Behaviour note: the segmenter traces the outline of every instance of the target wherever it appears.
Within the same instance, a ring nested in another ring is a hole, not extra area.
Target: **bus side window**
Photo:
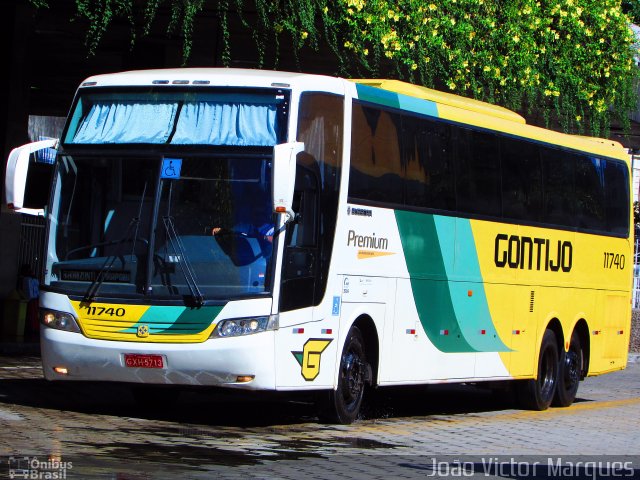
[[[307,189],[300,191],[295,191],[295,196],[294,203],[297,203],[296,220],[292,226],[292,238],[288,245],[298,247],[316,247],[317,243],[317,208],[318,196],[316,190]]]
[[[607,231],[617,235],[628,235],[629,207],[628,174],[627,168],[624,163],[611,160],[606,160],[604,166],[605,196]]]
[[[575,154],[548,147],[541,147],[540,151],[542,160],[543,172],[543,221],[548,224],[570,227],[576,226],[575,197]]]

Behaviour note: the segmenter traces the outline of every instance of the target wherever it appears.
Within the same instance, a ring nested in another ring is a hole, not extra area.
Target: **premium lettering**
[[[383,237],[376,237],[374,232],[371,236],[358,235],[354,230],[349,230],[348,235],[348,239],[347,246],[353,246],[363,248],[367,248],[379,250],[384,250],[388,249],[388,239]]]
[[[497,267],[504,268],[535,270],[570,272],[572,267],[573,248],[571,241],[550,241],[550,239],[526,237],[514,235],[498,234],[495,240],[494,262]]]

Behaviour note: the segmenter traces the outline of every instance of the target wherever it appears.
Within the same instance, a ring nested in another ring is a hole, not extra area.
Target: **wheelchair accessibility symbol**
[[[180,179],[180,174],[182,162],[182,159],[170,158],[164,158],[162,165],[161,178],[168,179]]]

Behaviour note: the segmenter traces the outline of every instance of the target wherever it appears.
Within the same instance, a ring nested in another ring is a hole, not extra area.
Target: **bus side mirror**
[[[29,208],[25,207],[25,197],[27,181],[30,163],[30,157],[32,153],[49,148],[57,149],[58,139],[49,139],[28,144],[14,149],[10,152],[7,163],[5,182],[5,195],[8,208],[14,212],[37,216],[41,216],[45,213],[42,208]]]
[[[294,216],[292,208],[296,171],[296,155],[304,150],[304,143],[300,142],[291,142],[274,146],[272,173],[273,199],[273,209],[275,213],[283,213],[288,215],[288,221],[292,220]]]

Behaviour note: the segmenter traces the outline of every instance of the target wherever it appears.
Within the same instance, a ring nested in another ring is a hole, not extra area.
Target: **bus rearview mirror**
[[[290,142],[274,146],[272,173],[273,199],[273,209],[275,213],[284,213],[289,216],[289,220],[293,218],[292,206],[296,171],[296,155],[304,150],[304,143],[300,142]]]
[[[8,208],[14,212],[37,216],[42,216],[45,211],[41,208],[29,208],[25,207],[25,197],[27,181],[30,163],[30,157],[32,153],[49,148],[57,148],[58,143],[58,139],[48,139],[41,141],[35,142],[18,147],[12,150],[9,155],[7,163],[5,182],[5,197]]]

